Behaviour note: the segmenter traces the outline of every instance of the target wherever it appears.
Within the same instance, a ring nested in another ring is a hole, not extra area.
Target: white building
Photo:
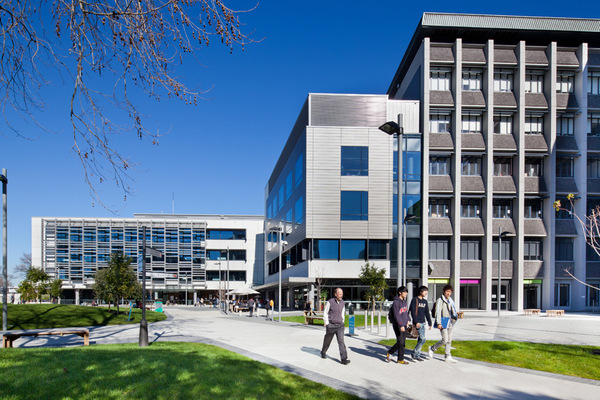
[[[132,267],[137,270],[137,259],[141,259],[144,227],[146,228],[146,245],[163,253],[163,257],[146,256],[147,281],[146,286],[153,299],[174,302],[190,304],[201,297],[207,299],[217,295],[217,291],[263,284],[263,228],[264,216],[223,215],[135,214],[133,218],[64,218],[32,217],[32,264],[43,268],[50,276],[62,279],[65,299],[77,303],[93,299],[94,274],[97,270],[107,266],[112,252],[122,252],[132,258]],[[138,278],[142,281],[142,273],[138,270]]]

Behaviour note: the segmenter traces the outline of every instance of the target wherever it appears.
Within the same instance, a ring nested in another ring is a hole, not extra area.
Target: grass
[[[141,319],[141,309],[132,309],[132,321],[127,321],[128,313],[128,308],[120,307],[121,313],[117,315],[114,306],[109,313],[107,308],[101,307],[97,307],[51,304],[26,304],[20,305],[8,304],[7,314],[8,316],[7,326],[9,330],[35,329],[92,326],[131,324],[139,323]],[[163,320],[167,318],[165,314],[146,310],[146,318],[148,322],[154,322]]]
[[[194,343],[157,342],[146,348],[139,348],[137,344],[100,345],[68,348],[2,349],[0,360],[0,398],[7,400],[28,399],[235,399],[358,399],[356,397],[237,354],[214,346]]]
[[[305,320],[303,315],[299,316],[292,316],[282,317],[282,321],[286,321],[290,322],[301,323],[303,324]],[[364,327],[364,315],[359,315],[354,315],[355,319],[355,326],[356,328],[360,327]],[[381,321],[382,327],[385,326],[387,318],[387,312],[382,312]],[[313,320],[314,325],[323,325],[323,320]],[[377,314],[374,318],[374,326],[377,326],[378,320]],[[345,318],[345,326],[348,327],[349,325],[349,318]],[[278,319],[276,315],[274,319]],[[369,325],[370,323],[370,316],[369,318]]]
[[[503,341],[452,341],[452,355],[458,357],[517,367],[591,379],[600,380],[600,347],[575,345],[547,344],[525,342]],[[395,343],[395,339],[386,339],[378,343],[391,347]],[[406,349],[413,349],[416,344],[416,340],[412,339],[406,342]],[[424,351],[437,341],[427,341],[423,347]],[[440,348],[436,353],[443,354],[444,349]]]

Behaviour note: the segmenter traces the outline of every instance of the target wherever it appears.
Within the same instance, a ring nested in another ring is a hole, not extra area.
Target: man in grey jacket
[[[326,332],[321,352],[321,358],[326,358],[326,353],[330,345],[334,335],[336,336],[338,343],[341,361],[342,364],[346,365],[350,363],[350,361],[347,357],[347,352],[344,340],[345,303],[342,299],[343,297],[343,292],[341,288],[337,288],[334,292],[334,297],[327,301],[324,312],[324,323],[326,330]]]
[[[443,289],[443,295],[435,302],[435,320],[434,325],[440,330],[441,336],[441,340],[429,348],[429,357],[432,358],[435,351],[442,346],[445,345],[445,361],[451,363],[458,363],[451,355],[452,330],[457,318],[458,313],[454,302],[451,296],[454,288],[450,285],[445,285]]]

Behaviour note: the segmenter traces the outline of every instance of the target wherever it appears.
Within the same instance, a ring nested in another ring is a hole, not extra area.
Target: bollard
[[[367,326],[368,312],[366,308],[364,311],[364,328],[366,332]]]
[[[381,306],[378,311],[378,322],[377,333],[379,336],[381,329]]]

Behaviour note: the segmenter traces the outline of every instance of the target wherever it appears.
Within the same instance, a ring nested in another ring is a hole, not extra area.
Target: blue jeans
[[[413,351],[412,356],[414,358],[416,358],[420,356],[421,349],[423,345],[426,341],[426,325],[427,324],[423,323],[418,330],[419,335],[417,343]]]

